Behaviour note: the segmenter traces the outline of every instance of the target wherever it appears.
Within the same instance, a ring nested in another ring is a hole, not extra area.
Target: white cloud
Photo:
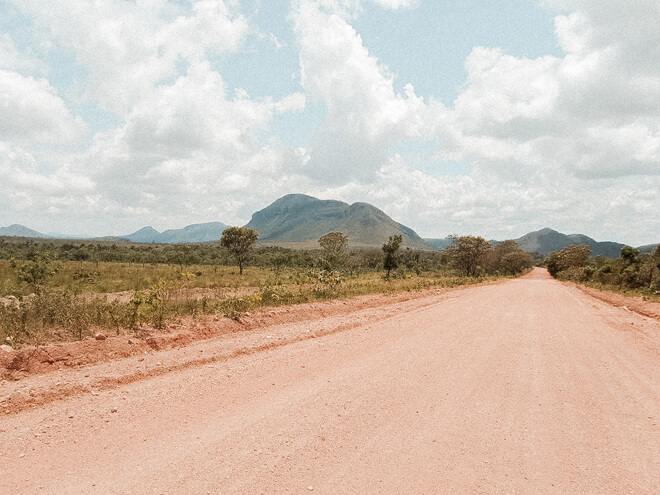
[[[387,157],[389,146],[407,136],[415,135],[425,109],[422,100],[416,96],[411,85],[407,85],[405,96],[394,92],[393,77],[365,48],[359,35],[340,15],[323,13],[315,2],[301,1],[295,13],[295,28],[300,48],[301,82],[310,100],[323,102],[327,109],[327,120],[318,128],[310,146],[311,157],[305,172],[321,180],[335,182],[350,179],[366,179],[372,176]]]
[[[622,184],[617,180],[585,181],[566,177],[542,179],[531,185],[505,179],[479,176],[435,177],[414,169],[401,157],[395,156],[381,168],[375,181],[369,184],[351,183],[317,192],[319,197],[341,199],[348,202],[367,201],[381,208],[396,220],[416,229],[419,234],[428,237],[443,237],[450,234],[477,234],[500,240],[518,237],[528,232],[548,226],[567,233],[585,233],[599,240],[611,240],[641,244],[643,239],[657,239],[658,222],[641,222],[630,219],[647,218],[660,218],[660,180],[653,177],[632,177]],[[576,219],[581,226],[578,232],[575,228]]]
[[[60,165],[52,174],[45,174],[39,169],[44,157],[37,157],[22,149],[0,141],[0,181],[3,185],[3,193],[1,203],[6,212],[39,212],[40,221],[44,221],[42,213],[47,210],[57,213],[67,208],[81,208],[85,203],[90,201],[94,193],[94,184],[89,178],[76,172],[67,164]]]
[[[634,6],[618,2],[563,1],[578,11],[556,17],[557,36],[566,53],[564,57],[519,58],[507,55],[497,48],[475,48],[465,62],[468,75],[466,87],[456,100],[453,109],[437,124],[437,136],[443,147],[442,156],[459,161],[470,160],[483,169],[500,172],[502,176],[522,180],[559,173],[591,178],[660,174],[660,67],[654,54],[660,54],[660,18],[656,2],[636,2]],[[640,27],[629,39],[627,30],[634,27],[633,19],[639,19]]]
[[[29,51],[20,51],[16,46],[12,38],[7,34],[0,33],[0,69],[4,69],[10,71],[14,71],[26,75],[26,74],[44,77],[48,72],[48,68],[45,63]]]
[[[419,0],[371,0],[382,7],[395,10],[405,8],[411,8],[415,7],[419,4]]]
[[[411,83],[402,87],[384,61],[376,58],[352,24],[368,1],[391,10],[417,7],[417,0],[293,0],[291,16],[297,44],[273,42],[281,51],[299,49],[301,92],[278,99],[253,97],[229,84],[237,75],[221,74],[212,63],[229,56],[241,57],[247,35],[265,36],[272,27],[248,25],[258,17],[242,16],[239,1],[94,0],[83,3],[71,0],[52,3],[24,0],[15,3],[32,22],[30,28],[40,45],[18,48],[9,35],[0,33],[0,179],[8,192],[0,198],[0,219],[12,224],[22,212],[35,212],[53,222],[67,207],[79,213],[66,213],[98,234],[123,233],[148,223],[166,228],[215,219],[240,225],[250,213],[288,192],[304,192],[326,198],[371,202],[426,235],[477,233],[499,238],[512,237],[547,225],[567,232],[578,221],[596,226],[589,234],[603,239],[616,230],[620,239],[657,238],[660,201],[660,7],[656,0],[545,0],[548,8],[558,13],[554,24],[562,56],[518,58],[497,47],[475,47],[465,61],[467,80],[450,107],[431,97],[426,101],[417,96]],[[94,136],[90,149],[69,155],[43,151],[44,146],[77,140],[86,128],[66,105],[84,108],[85,101],[59,96],[73,93],[120,116],[123,122]],[[276,115],[321,108],[326,111],[324,121],[306,115],[302,123],[317,122],[310,141],[293,150],[277,144]],[[50,74],[45,62],[51,55],[76,58],[72,83]],[[434,162],[405,149],[433,139],[443,167],[434,172]],[[444,176],[455,162],[472,173]]]
[[[70,142],[80,137],[85,127],[83,122],[80,118],[72,116],[68,109],[53,87],[44,79],[35,79],[31,77],[25,77],[15,72],[0,69],[0,136],[0,140],[28,143],[29,142]]]
[[[247,33],[247,21],[224,1],[203,0],[193,3],[191,12],[181,11],[175,4],[160,0],[143,1],[134,3],[115,0],[94,0],[82,3],[75,0],[67,0],[55,3],[45,3],[35,0],[24,0],[19,7],[37,20],[45,43],[52,43],[66,50],[73,50],[78,64],[90,73],[86,96],[99,102],[102,108],[121,114],[152,92],[154,85],[178,74],[177,63],[181,61],[195,63],[205,59],[208,55],[235,51]]]
[[[105,202],[118,214],[126,214],[130,210],[150,211],[156,218],[201,216],[218,219],[218,203],[228,201],[233,205],[229,211],[222,209],[222,220],[228,222],[238,217],[237,208],[245,202],[247,193],[256,189],[263,191],[266,183],[283,183],[284,169],[303,159],[263,144],[259,134],[268,131],[275,113],[300,111],[306,103],[302,94],[292,94],[276,102],[269,98],[253,100],[242,90],[230,95],[223,79],[206,61],[193,65],[170,86],[160,86],[130,112],[123,127],[97,135],[93,146],[87,154],[79,159],[79,167],[95,164],[91,171]]]

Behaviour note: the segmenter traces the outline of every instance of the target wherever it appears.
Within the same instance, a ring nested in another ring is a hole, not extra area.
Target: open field
[[[284,267],[269,268],[251,267],[240,276],[236,267],[200,265],[179,266],[162,264],[71,261],[56,261],[57,271],[38,287],[18,281],[16,268],[7,260],[0,260],[0,280],[4,289],[0,301],[0,341],[10,343],[15,347],[84,339],[97,333],[145,336],[155,329],[162,330],[182,317],[221,316],[236,320],[246,313],[262,308],[371,294],[395,293],[433,288],[443,288],[477,283],[498,277],[460,277],[450,270],[419,271],[415,273],[401,268],[388,280],[384,280],[382,271],[371,270],[358,273],[329,273],[317,269]]]
[[[3,384],[3,405],[8,396],[37,397],[44,390],[78,386],[76,392],[4,417],[1,427],[0,493],[557,493],[655,493],[660,475],[660,365],[660,322],[590,297],[577,288],[550,279],[542,269],[520,279],[425,294],[415,298],[384,296],[385,304],[349,306],[344,312],[329,309],[342,301],[324,303],[327,315],[268,325],[201,341],[190,345],[30,377]]]

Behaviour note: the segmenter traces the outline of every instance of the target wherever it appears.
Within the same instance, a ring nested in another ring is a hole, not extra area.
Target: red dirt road
[[[651,494],[660,492],[660,322],[605,303],[549,278],[544,270],[536,270],[529,276],[500,284],[473,287],[391,305],[388,314],[375,319],[359,313],[359,323],[338,332],[216,362],[186,368],[106,390],[71,397],[0,418],[0,493],[87,494],[384,493]],[[224,340],[197,343],[209,353]]]

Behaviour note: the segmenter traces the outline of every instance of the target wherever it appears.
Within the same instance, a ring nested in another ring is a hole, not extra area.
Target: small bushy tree
[[[32,285],[35,291],[39,292],[44,283],[59,270],[60,264],[56,261],[56,257],[49,251],[36,251],[30,261],[22,263],[18,269],[17,277],[19,281]]]
[[[244,263],[248,260],[254,245],[258,238],[258,231],[244,227],[229,227],[223,231],[220,242],[221,246],[227,249],[235,259],[239,266],[239,272],[242,276]]]
[[[340,232],[331,232],[320,237],[318,241],[323,252],[321,256],[320,261],[323,269],[328,270],[336,270],[342,267],[345,263],[347,257],[346,252],[348,245],[348,236]]]
[[[630,246],[624,246],[621,250],[621,258],[626,266],[636,265],[640,263],[639,250],[634,248]]]
[[[503,255],[499,262],[499,271],[504,274],[509,275],[514,275],[522,273],[526,270],[530,269],[533,265],[533,260],[531,255],[524,251],[518,249]]]
[[[565,248],[560,251],[550,253],[547,259],[547,268],[550,274],[555,278],[561,271],[579,271],[575,269],[583,269],[589,260],[591,249],[589,245],[581,245],[577,246],[570,246]]]
[[[473,277],[477,275],[483,270],[487,263],[487,259],[491,249],[491,244],[482,237],[468,236],[450,236],[452,243],[446,250],[449,254],[454,266],[460,270],[466,276]]]
[[[384,258],[383,265],[386,272],[386,278],[389,279],[391,270],[397,268],[398,266],[397,252],[401,246],[402,240],[402,235],[397,235],[393,236],[390,236],[388,242],[383,245],[382,249],[384,253]]]

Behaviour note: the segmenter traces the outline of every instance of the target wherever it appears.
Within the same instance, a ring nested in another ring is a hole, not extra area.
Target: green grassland
[[[249,267],[241,277],[237,268],[228,266],[189,265],[182,273],[179,266],[99,262],[57,262],[60,269],[39,289],[20,282],[9,261],[0,259],[0,277],[5,304],[0,305],[0,339],[14,346],[43,344],[47,342],[77,340],[91,336],[97,331],[120,333],[133,332],[138,334],[149,328],[163,328],[167,322],[185,315],[197,316],[217,314],[237,320],[246,312],[265,307],[371,294],[419,290],[435,287],[450,287],[483,281],[486,277],[465,277],[457,275],[449,269],[415,273],[402,268],[389,280],[384,279],[382,271],[344,273],[302,268],[271,268]]]
[[[97,332],[141,333],[164,328],[168,322],[184,316],[222,315],[234,319],[263,307],[373,294],[421,290],[436,287],[452,287],[519,273],[531,267],[531,256],[519,251],[514,243],[493,248],[481,238],[461,238],[464,244],[457,243],[454,252],[421,251],[404,248],[396,253],[396,262],[389,277],[385,277],[383,251],[379,249],[345,251],[329,259],[322,249],[297,250],[263,246],[254,249],[242,275],[228,251],[217,243],[185,245],[161,245],[106,241],[64,241],[11,238],[0,238],[0,341],[15,347],[83,339]],[[477,249],[479,265],[475,256],[463,256]]]

